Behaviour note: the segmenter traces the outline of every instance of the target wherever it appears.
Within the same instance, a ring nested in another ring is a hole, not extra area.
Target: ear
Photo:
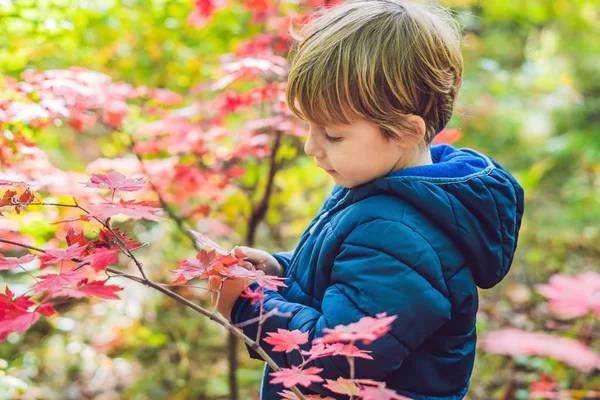
[[[426,131],[426,127],[424,119],[417,115],[411,114],[406,116],[406,120],[412,125],[413,134],[409,134],[405,136],[401,142],[398,142],[398,144],[401,148],[408,149],[415,147],[423,141]]]
[[[426,126],[424,120],[420,116],[410,114],[407,119],[412,125],[415,132],[418,136],[420,141],[421,140],[425,137],[426,131]]]

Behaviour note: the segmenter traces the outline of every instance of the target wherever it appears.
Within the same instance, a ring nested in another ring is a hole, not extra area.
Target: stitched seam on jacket
[[[456,215],[456,213],[454,207],[452,203],[452,198],[451,200],[450,195],[447,191],[443,191],[445,194],[448,200],[448,205],[449,203],[452,212],[453,218],[453,226],[455,227],[457,236],[460,236],[460,233],[458,225],[458,221]],[[454,194],[453,197],[455,197]]]
[[[426,281],[433,289],[439,293],[446,299],[448,299],[449,293],[445,294],[440,290],[433,285],[431,281],[424,276],[414,268],[407,263],[399,259],[395,256],[386,251],[366,245],[348,242],[344,242],[348,245],[352,245],[358,247],[369,248],[367,249],[375,250],[387,255],[391,258],[400,262],[406,266],[408,270],[414,272]],[[443,282],[447,291],[446,283],[442,275],[438,281]]]
[[[407,224],[403,221],[395,221],[380,217],[374,217],[374,218],[364,221],[357,225],[347,234],[348,237],[351,233],[362,225],[369,223],[376,220],[379,220],[391,223],[397,223],[411,230],[425,241],[430,247],[433,252],[436,256],[438,260],[441,276],[438,280],[441,281],[446,292],[449,294],[449,290],[445,281],[443,277],[443,265],[440,256],[431,243],[427,238],[415,229]],[[339,240],[343,240],[342,246],[347,242],[334,232],[333,225],[331,223],[332,232]],[[379,251],[385,252],[379,249],[375,248],[370,248]],[[419,274],[428,282],[433,286],[426,278]],[[396,259],[396,257],[389,255],[393,258]],[[403,213],[401,217],[405,216],[404,215],[404,210]],[[446,297],[448,296],[441,293]],[[370,247],[368,246],[362,246],[365,247]],[[404,264],[408,266],[405,262]],[[440,293],[442,291],[438,290]]]
[[[487,191],[492,199],[494,203],[494,208],[496,212],[497,219],[500,225],[500,253],[501,267],[503,271],[505,269],[504,262],[504,249],[505,245],[504,240],[504,235],[502,231],[503,225],[498,207],[498,203],[494,195],[491,190],[487,187],[483,181],[481,181],[482,185]]]

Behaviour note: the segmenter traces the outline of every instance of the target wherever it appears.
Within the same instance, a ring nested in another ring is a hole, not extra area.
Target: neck
[[[401,169],[418,166],[424,165],[428,165],[433,164],[432,160],[429,146],[425,147],[427,148],[414,150],[414,154],[410,154],[409,155],[410,151],[405,154],[400,156],[396,164],[389,173],[395,172]]]

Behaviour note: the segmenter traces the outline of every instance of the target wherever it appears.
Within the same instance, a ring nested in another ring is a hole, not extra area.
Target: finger
[[[246,248],[241,246],[237,246],[233,248],[234,255],[236,255],[238,257],[247,257]]]
[[[243,261],[238,264],[239,265],[244,268],[249,270],[253,270],[254,269],[254,265],[251,263],[247,261]]]

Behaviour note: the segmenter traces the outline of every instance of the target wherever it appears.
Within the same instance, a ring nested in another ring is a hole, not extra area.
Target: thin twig
[[[213,313],[172,291],[162,287],[162,286],[147,279],[142,279],[115,269],[107,267],[106,270],[150,287],[168,296],[199,313],[222,326],[234,335],[242,340],[260,356],[264,360],[265,360],[271,369],[276,372],[281,370],[277,364],[257,342],[247,336],[238,328],[233,325],[226,319],[219,314]],[[21,247],[26,248],[40,252],[45,253],[45,250],[4,239],[0,239],[0,242],[11,244]],[[289,389],[301,400],[307,400],[296,386]],[[80,262],[82,260],[72,257],[72,261]]]

